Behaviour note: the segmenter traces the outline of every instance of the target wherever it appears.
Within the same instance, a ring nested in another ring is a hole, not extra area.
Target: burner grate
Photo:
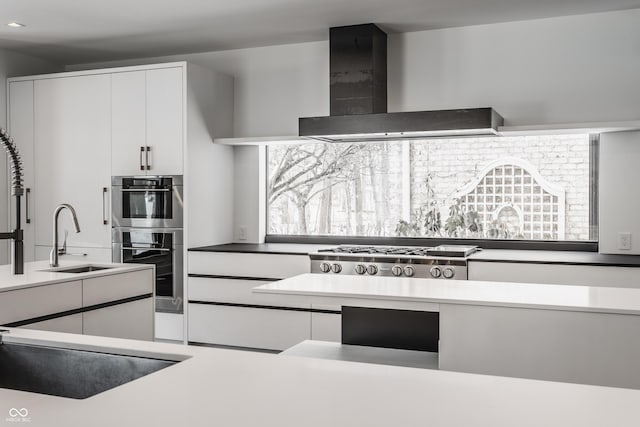
[[[360,254],[385,255],[426,256],[428,251],[432,248],[424,247],[396,247],[374,246],[340,246],[338,247],[319,251],[322,252],[335,253]]]

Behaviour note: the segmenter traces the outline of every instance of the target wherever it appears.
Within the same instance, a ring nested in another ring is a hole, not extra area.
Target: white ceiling
[[[327,39],[329,27],[374,22],[391,33],[532,19],[618,10],[640,8],[640,0],[186,0],[174,1],[142,0],[3,0],[0,12],[0,48],[7,48],[42,57],[64,64],[219,50],[321,40]],[[10,21],[25,23],[27,28],[13,29],[5,26]]]

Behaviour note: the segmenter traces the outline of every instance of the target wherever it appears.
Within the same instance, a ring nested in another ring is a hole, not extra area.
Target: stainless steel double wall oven
[[[112,176],[112,258],[114,262],[156,264],[156,312],[183,313],[183,181],[182,176]]]

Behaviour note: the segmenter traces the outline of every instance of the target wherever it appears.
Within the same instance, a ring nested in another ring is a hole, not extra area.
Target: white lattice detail
[[[502,158],[490,163],[478,174],[478,178],[472,181],[453,196],[460,199],[464,208],[468,211],[476,211],[484,230],[499,226],[505,227],[526,239],[537,240],[560,240],[564,238],[565,212],[565,192],[563,188],[546,180],[530,162],[516,158]],[[515,215],[506,216],[511,209]]]

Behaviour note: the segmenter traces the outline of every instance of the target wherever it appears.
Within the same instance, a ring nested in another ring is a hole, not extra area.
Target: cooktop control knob
[[[437,278],[441,277],[442,273],[442,269],[440,267],[436,266],[435,266],[430,269],[430,273],[431,277],[436,278]]]
[[[355,267],[355,272],[360,275],[366,273],[367,269],[365,265],[361,264],[357,264]]]
[[[394,265],[391,270],[392,274],[395,276],[401,276],[403,273],[403,269],[402,267],[398,265]]]
[[[331,271],[331,266],[329,263],[323,262],[319,265],[320,269],[323,273],[327,273]]]
[[[372,264],[367,267],[367,273],[370,275],[375,275],[378,273],[378,269],[376,265],[375,265]]]
[[[447,279],[449,279],[453,278],[455,274],[454,270],[450,267],[446,267],[442,272],[442,276]]]
[[[412,266],[405,266],[404,269],[404,274],[409,277],[413,277],[415,273],[415,268]]]
[[[340,273],[342,270],[342,266],[339,264],[336,263],[332,265],[332,271],[335,273]]]

